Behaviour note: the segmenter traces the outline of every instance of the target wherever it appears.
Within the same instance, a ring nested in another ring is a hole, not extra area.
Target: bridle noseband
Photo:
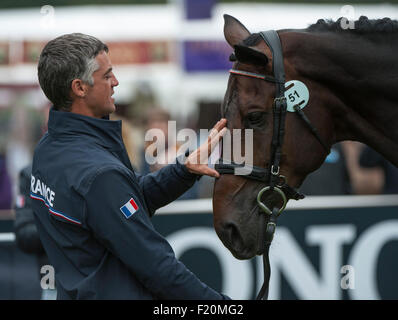
[[[242,175],[243,177],[261,182],[269,185],[260,190],[257,196],[257,203],[262,212],[266,214],[269,219],[265,223],[265,214],[260,214],[261,223],[260,226],[260,240],[261,252],[263,252],[264,276],[264,283],[256,299],[259,300],[267,299],[268,294],[270,274],[269,249],[276,227],[276,222],[277,218],[284,210],[288,199],[292,199],[299,200],[305,197],[294,188],[288,185],[285,177],[280,174],[280,165],[285,128],[285,120],[287,112],[287,102],[285,96],[285,75],[282,50],[280,39],[276,31],[272,30],[259,33],[271,50],[272,54],[272,67],[274,77],[231,68],[230,73],[234,75],[251,77],[269,82],[275,83],[276,87],[276,92],[273,104],[273,129],[269,167],[265,168],[253,166],[249,167],[244,164],[228,163],[221,160],[214,168],[221,174],[235,174],[236,169],[245,167],[251,169],[250,174]],[[281,207],[268,208],[261,200],[262,195],[266,192],[274,192],[282,201]],[[316,138],[329,154],[329,149],[298,105],[293,108],[309,128]],[[265,229],[261,226],[266,225]]]

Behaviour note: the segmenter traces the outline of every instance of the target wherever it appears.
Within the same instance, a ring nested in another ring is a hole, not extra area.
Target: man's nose
[[[115,76],[114,77],[112,83],[112,87],[118,86],[119,84],[119,82]]]

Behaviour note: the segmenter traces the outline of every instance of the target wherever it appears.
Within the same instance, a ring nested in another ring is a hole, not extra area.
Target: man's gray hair
[[[96,38],[91,36],[79,33],[73,33],[58,37],[48,42],[41,53],[38,65],[38,77],[41,88],[47,97],[53,104],[55,109],[59,110],[70,111],[72,100],[70,95],[71,89],[71,84],[74,79],[80,79],[84,82],[92,86],[94,83],[92,75],[99,67],[95,57],[103,51],[108,52],[108,46]]]

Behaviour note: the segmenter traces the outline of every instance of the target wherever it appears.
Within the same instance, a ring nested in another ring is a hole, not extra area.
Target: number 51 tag
[[[293,107],[298,104],[302,110],[305,106],[306,106],[309,100],[309,91],[305,84],[302,82],[298,80],[292,80],[285,83],[285,95],[287,102],[287,111],[291,112],[295,112],[294,108]]]

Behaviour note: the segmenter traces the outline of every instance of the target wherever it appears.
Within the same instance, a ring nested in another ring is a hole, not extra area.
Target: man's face
[[[94,117],[101,118],[110,114],[114,112],[115,110],[114,98],[111,97],[114,92],[113,87],[117,86],[119,83],[112,71],[112,65],[107,53],[103,51],[96,56],[96,60],[100,68],[93,73],[94,86],[88,86],[88,90],[86,95],[84,99],[87,106],[90,111]]]

